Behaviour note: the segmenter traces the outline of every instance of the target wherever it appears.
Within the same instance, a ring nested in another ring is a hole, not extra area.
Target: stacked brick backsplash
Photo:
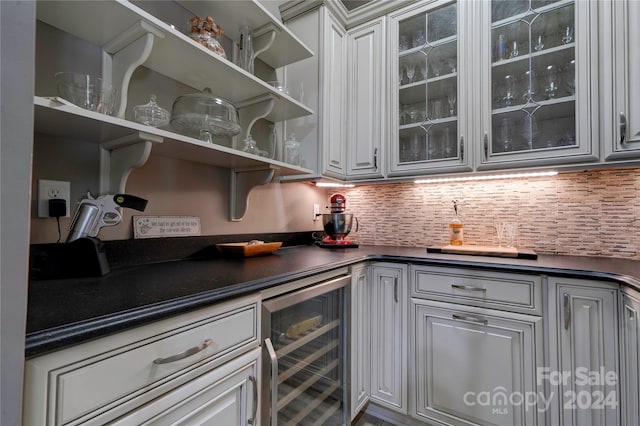
[[[599,170],[560,174],[552,177],[505,180],[475,181],[431,184],[397,183],[363,185],[338,190],[347,197],[347,212],[359,217],[360,229],[350,237],[362,244],[389,245],[419,247],[448,244],[448,225],[454,214],[452,200],[458,200],[460,215],[464,223],[465,244],[496,244],[495,221],[512,221],[518,223],[516,246],[532,249],[541,254],[554,254],[600,256],[640,259],[640,169]]]

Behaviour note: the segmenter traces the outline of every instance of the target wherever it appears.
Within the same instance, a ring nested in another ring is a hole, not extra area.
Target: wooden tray
[[[271,254],[278,250],[282,246],[282,242],[271,242],[260,244],[250,244],[247,242],[240,242],[238,243],[233,243],[215,244],[218,250],[225,254],[237,256],[248,257]]]
[[[471,255],[475,255],[501,257],[505,257],[525,259],[537,259],[537,255],[534,251],[529,249],[500,247],[496,246],[478,245],[464,245],[460,246],[446,245],[447,246],[427,247],[427,253],[434,253],[458,254]]]

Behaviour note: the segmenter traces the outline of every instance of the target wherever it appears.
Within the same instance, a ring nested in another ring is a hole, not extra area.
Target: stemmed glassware
[[[414,60],[408,60],[406,64],[406,73],[408,80],[409,83],[414,81],[414,76],[416,72],[416,64]]]
[[[455,84],[451,84],[449,88],[447,96],[447,100],[449,108],[449,116],[451,116],[452,117],[456,115],[456,111],[457,91],[457,87]]]
[[[567,26],[564,31],[564,34],[562,39],[562,43],[565,44],[571,43],[573,40],[573,30],[571,26]]]
[[[554,98],[558,89],[557,74],[557,67],[554,65],[547,65],[545,75],[546,73],[546,82],[547,84],[545,88],[545,92],[548,99]]]
[[[544,45],[542,35],[538,35],[536,40],[536,44],[534,46],[534,50],[537,51],[541,51],[544,47]]]
[[[505,76],[505,94],[503,100],[505,106],[511,106],[515,98],[515,82],[513,76],[509,74]]]
[[[500,129],[500,138],[502,142],[503,146],[503,152],[510,151],[512,147],[513,127],[513,123],[512,118],[506,117],[501,120]]]

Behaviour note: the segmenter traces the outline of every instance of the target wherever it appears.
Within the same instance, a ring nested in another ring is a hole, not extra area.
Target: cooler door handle
[[[265,338],[265,345],[269,355],[271,362],[271,426],[277,426],[278,422],[278,410],[277,406],[278,390],[278,361],[276,353],[270,338]]]

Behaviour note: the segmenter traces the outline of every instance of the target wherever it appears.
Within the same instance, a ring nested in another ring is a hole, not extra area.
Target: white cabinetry
[[[477,70],[465,61],[473,38],[471,17],[468,12],[471,2],[437,1],[433,2],[419,2],[389,15],[388,60],[389,113],[387,118],[390,128],[388,140],[389,175],[415,175],[438,172],[470,171],[471,152],[468,135],[472,111],[477,110],[472,104],[470,80]]]
[[[287,66],[285,70],[286,85],[293,91],[298,91],[306,104],[318,111],[314,118],[304,117],[287,120],[285,124],[285,135],[295,134],[297,139],[301,142],[301,159],[304,165],[315,172],[317,177],[323,174],[344,179],[346,172],[346,150],[345,145],[346,123],[346,98],[347,36],[344,28],[325,6],[321,6],[286,21],[287,28],[315,51],[317,56]],[[294,176],[293,179],[300,179],[302,176]]]
[[[476,105],[480,113],[472,138],[483,143],[477,151],[478,170],[500,167],[520,167],[593,161],[598,159],[597,139],[598,131],[598,84],[597,45],[597,2],[563,1],[547,2],[506,2],[498,1],[474,3],[479,26],[475,32],[478,41],[474,63],[481,63],[480,73],[474,73],[474,86],[479,88]]]
[[[600,3],[600,26],[608,30],[603,31],[600,45],[601,71],[602,76],[600,90],[602,98],[602,116],[603,128],[602,137],[606,159],[613,159],[637,158],[640,154],[640,82],[637,77],[640,73],[640,55],[637,44],[640,39],[640,29],[637,24],[640,20],[640,2],[633,0],[619,0]]]
[[[350,364],[350,420],[354,418],[369,400],[371,372],[370,368],[371,346],[371,294],[369,284],[369,268],[365,265],[352,268],[351,295]]]
[[[231,219],[238,220],[245,214],[247,193],[255,186],[269,182],[277,170],[280,175],[310,173],[307,169],[249,154],[221,145],[208,143],[165,129],[158,129],[125,119],[125,112],[131,109],[127,98],[133,73],[138,67],[143,66],[175,81],[198,90],[210,87],[215,95],[229,100],[238,110],[242,137],[249,133],[254,123],[261,118],[274,122],[313,114],[313,110],[238,67],[229,60],[213,53],[164,21],[142,9],[150,4],[142,1],[139,5],[126,1],[75,2],[55,1],[38,1],[37,6],[37,19],[100,49],[102,53],[102,76],[119,90],[120,102],[113,117],[91,112],[47,97],[56,93],[42,93],[35,97],[35,132],[60,137],[93,141],[103,149],[100,192],[124,192],[127,178],[131,170],[145,164],[151,151],[161,155],[231,169]],[[263,7],[258,1],[238,2],[180,2],[181,6],[170,3],[188,14],[212,15],[234,36],[240,25],[250,23],[254,31],[257,57],[269,66],[276,68],[312,56],[312,52]],[[77,58],[80,63],[88,58]]]
[[[406,307],[407,303],[407,266],[393,263],[374,263],[371,270],[371,384],[371,400],[383,406],[405,414],[407,413],[407,323]]]
[[[385,140],[387,106],[385,89],[386,83],[385,18],[380,18],[349,31],[348,48],[347,102],[346,137],[345,141],[347,161],[347,179],[375,178],[383,175],[382,167],[384,160],[382,145]]]
[[[620,391],[621,425],[628,426],[640,424],[640,293],[630,289],[626,289],[621,293],[620,334],[621,338],[620,347]]]
[[[605,283],[565,278],[549,277],[548,284],[549,292],[548,333],[549,373],[554,374],[562,371],[567,379],[561,380],[551,377],[545,380],[549,386],[552,399],[550,407],[550,423],[556,425],[610,425],[619,424],[618,361],[618,318],[617,309],[618,293],[617,286]]]
[[[541,281],[539,277],[526,275],[422,266],[412,266],[410,276],[412,293],[410,319],[412,326],[410,351],[413,360],[410,370],[412,400],[411,415],[419,420],[457,425],[479,424],[484,425],[535,425],[543,423],[543,417],[538,411],[536,400],[531,403],[532,396],[544,395],[544,389],[536,383],[536,370],[543,365],[541,301]],[[529,403],[519,403],[518,397],[529,395]]]
[[[542,318],[467,307],[451,304],[413,299],[412,308],[415,341],[412,346],[415,362],[415,417],[427,421],[436,421],[457,425],[477,424],[488,425],[537,425],[537,405],[528,407],[524,404],[511,404],[508,399],[516,395],[536,395],[536,368],[542,361],[542,356],[538,356],[536,344],[541,340]],[[483,395],[491,395],[488,399]]]
[[[206,412],[206,418],[243,419],[243,425],[251,418],[255,419],[259,401],[256,383],[259,352],[259,298],[247,297],[156,322],[34,358],[26,361],[25,374],[24,421],[27,425],[102,424],[120,419],[129,424],[166,415],[173,419],[194,419]]]

